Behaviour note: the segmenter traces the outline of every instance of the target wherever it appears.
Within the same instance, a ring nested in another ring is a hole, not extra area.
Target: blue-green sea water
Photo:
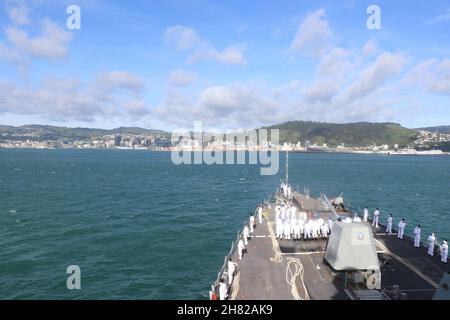
[[[215,279],[237,230],[262,199],[273,193],[284,173],[284,154],[281,159],[279,175],[274,176],[261,176],[257,165],[173,165],[169,153],[125,150],[0,150],[0,299],[204,299],[211,283]],[[414,225],[421,222],[424,235],[434,230],[440,239],[450,236],[450,157],[427,157],[327,154],[291,154],[289,161],[289,181],[301,189],[307,185],[315,196],[322,192],[330,196],[344,192],[345,200],[355,208],[367,206],[373,211],[377,205],[381,210],[381,221],[385,222],[388,210],[393,213],[396,222],[401,217],[407,218],[407,233],[411,234]],[[81,290],[68,290],[66,268],[70,265],[78,265],[81,269]]]

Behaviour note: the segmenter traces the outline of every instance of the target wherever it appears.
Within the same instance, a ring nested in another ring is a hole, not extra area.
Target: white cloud
[[[377,46],[376,42],[372,39],[370,40],[368,40],[363,47],[363,53],[365,56],[369,56],[377,52],[378,49]]]
[[[351,53],[348,51],[339,47],[335,47],[326,54],[323,57],[319,64],[318,69],[318,73],[321,75],[335,75],[343,73],[341,72],[346,72],[352,62],[350,61]]]
[[[178,25],[174,26],[168,28],[165,33],[166,40],[171,43],[173,43],[176,47],[176,49],[181,51],[191,49],[202,42],[202,40],[200,37],[192,27],[189,27]]]
[[[45,79],[37,87],[25,85],[20,86],[10,81],[0,81],[0,114],[5,113],[20,115],[37,115],[57,122],[70,121],[83,121],[90,122],[99,117],[106,119],[114,117],[130,118],[135,119],[150,112],[141,94],[142,84],[137,81],[138,77],[124,71],[113,71],[99,75],[89,82],[84,82],[77,78],[69,78],[63,79],[51,77]]]
[[[317,81],[303,90],[303,94],[305,98],[308,102],[327,102],[331,101],[334,96],[339,92],[340,87],[339,83],[333,81],[325,80],[323,81]]]
[[[349,88],[347,94],[348,99],[351,100],[361,97],[373,92],[386,82],[389,78],[399,74],[405,65],[406,63],[406,57],[401,53],[394,53],[384,52],[379,55],[373,64],[365,68],[361,73],[359,77]]]
[[[169,76],[169,80],[170,84],[178,86],[186,86],[191,84],[196,80],[196,76],[194,73],[181,69],[176,69],[171,72]]]
[[[246,60],[244,55],[245,47],[241,45],[233,45],[228,47],[221,51],[216,49],[208,40],[204,39],[191,27],[178,25],[176,26],[170,27],[166,30],[165,35],[167,41],[175,46],[178,51],[186,51],[190,52],[188,59],[188,63],[194,63],[203,60],[209,60],[227,64],[232,64],[236,65],[241,64],[246,64]]]
[[[40,35],[36,37],[31,37],[24,31],[16,27],[10,27],[6,28],[5,32],[8,39],[18,50],[25,54],[28,54],[35,57],[52,59],[63,58],[67,56],[69,51],[68,46],[69,43],[72,38],[72,34],[65,31],[55,23],[47,19],[42,22],[42,30]]]
[[[403,84],[407,85],[414,84],[418,84],[422,86],[428,93],[442,95],[450,95],[450,59],[445,59],[440,61],[435,59],[433,59],[420,63],[414,67],[404,79]]]
[[[97,83],[100,87],[104,88],[109,91],[118,89],[123,90],[129,91],[135,93],[141,93],[144,89],[144,81],[139,77],[129,72],[125,71],[109,71],[111,72],[106,72],[99,75]]]
[[[297,32],[291,44],[291,50],[306,55],[314,57],[321,57],[332,45],[331,41],[332,31],[330,28],[324,9],[320,9],[310,14],[309,14],[299,27]]]
[[[26,25],[31,23],[31,22],[28,15],[29,11],[27,7],[23,6],[18,6],[20,7],[12,7],[7,10],[7,12],[9,16],[13,23],[20,26],[21,25]]]
[[[29,64],[19,52],[15,49],[5,45],[4,44],[0,42],[0,60],[3,60],[13,64],[17,67],[19,74],[19,75],[24,76],[27,74],[29,68]]]
[[[443,22],[450,21],[450,10],[448,10],[448,12],[436,16],[427,21],[427,24],[434,24]]]

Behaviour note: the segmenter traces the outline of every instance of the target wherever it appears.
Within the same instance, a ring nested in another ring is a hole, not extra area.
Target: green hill
[[[61,138],[77,140],[89,139],[94,137],[98,137],[106,135],[119,133],[124,134],[133,134],[137,135],[144,134],[158,134],[167,137],[170,135],[167,131],[145,129],[134,127],[124,127],[108,130],[104,129],[80,128],[73,128],[44,125],[26,125],[17,127],[0,125],[0,134],[5,138],[15,137],[17,139],[17,134],[22,136],[22,140],[29,137],[32,140],[57,140]]]
[[[267,128],[280,130],[280,143],[288,142],[295,143],[301,141],[303,145],[307,139],[311,144],[316,143],[321,146],[325,142],[328,146],[333,147],[343,144],[354,147],[387,144],[391,146],[397,144],[401,147],[413,143],[417,136],[417,131],[412,129],[405,128],[398,124],[392,123],[372,123],[362,122],[345,124],[327,123],[304,121],[292,121],[268,127]]]

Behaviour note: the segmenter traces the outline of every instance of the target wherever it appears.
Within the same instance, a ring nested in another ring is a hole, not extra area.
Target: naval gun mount
[[[371,228],[363,223],[356,223],[336,222],[333,226],[332,232],[328,241],[324,257],[325,260],[333,270],[345,273],[346,288],[349,279],[361,289],[356,291],[367,293],[369,289],[374,294],[381,289],[381,276],[380,265],[374,240]]]

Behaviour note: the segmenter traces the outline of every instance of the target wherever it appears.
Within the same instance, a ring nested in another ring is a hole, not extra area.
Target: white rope
[[[304,270],[303,266],[301,262],[298,258],[288,257],[285,259],[288,261],[286,269],[286,281],[291,287],[291,292],[295,300],[309,300],[310,298],[306,286],[304,282]],[[304,293],[304,297],[302,298],[299,293],[296,283],[298,277],[300,277],[300,282],[302,286]]]
[[[239,284],[240,280],[240,274],[239,270],[238,270],[234,278],[233,277],[233,281],[231,289],[231,296],[229,300],[236,300],[236,298],[240,288]]]
[[[278,243],[275,237],[272,226],[273,224],[272,222],[268,222],[268,228],[270,235],[272,243],[272,247],[274,255],[274,256],[270,258],[270,261],[274,262],[279,263],[283,262],[283,258],[281,254],[281,252],[279,248]]]

